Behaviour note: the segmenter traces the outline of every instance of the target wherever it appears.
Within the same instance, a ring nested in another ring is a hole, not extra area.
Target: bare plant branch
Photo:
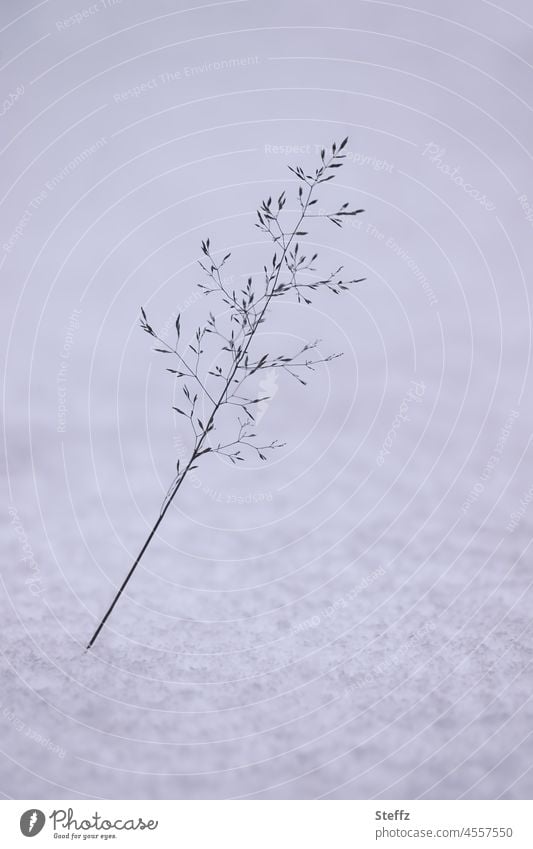
[[[302,374],[339,357],[340,353],[321,355],[318,350],[320,340],[308,343],[294,353],[276,354],[255,349],[258,344],[258,331],[267,318],[271,304],[280,298],[294,296],[298,303],[310,304],[312,296],[322,288],[338,296],[365,278],[341,278],[342,267],[319,279],[314,278],[318,256],[317,252],[306,253],[300,240],[308,236],[308,221],[324,218],[341,228],[345,218],[363,213],[363,209],[351,208],[348,202],[330,212],[315,212],[318,187],[332,180],[343,163],[348,137],[339,144],[334,143],[329,152],[322,148],[319,165],[312,173],[306,173],[301,166],[288,166],[298,183],[296,213],[287,208],[287,195],[284,190],[275,201],[269,196],[257,209],[255,226],[272,242],[273,254],[258,277],[249,276],[240,288],[228,284],[223,271],[232,254],[213,251],[209,237],[201,243],[202,259],[198,262],[205,278],[198,283],[200,290],[213,301],[204,325],[197,328],[188,342],[184,343],[180,315],[176,321],[176,342],[173,348],[155,332],[142,307],[140,325],[157,343],[156,352],[175,359],[172,367],[166,367],[177,381],[178,403],[171,408],[187,422],[191,438],[191,453],[186,463],[177,463],[176,474],[165,496],[158,519],[131,569],[87,647],[91,647],[113,609],[185,478],[206,454],[216,454],[236,465],[250,455],[266,461],[270,451],[281,448],[285,444],[277,439],[264,441],[256,433],[254,409],[269,398],[255,388],[254,376],[264,370],[281,369],[301,384],[307,385]],[[214,437],[217,420],[223,411],[235,413],[233,438],[221,442]]]

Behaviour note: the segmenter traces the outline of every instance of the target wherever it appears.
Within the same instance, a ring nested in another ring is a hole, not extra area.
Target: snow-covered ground
[[[531,261],[530,65],[533,19],[526,3],[506,2],[500,10],[480,0],[452,10],[443,1],[406,10],[396,3],[278,4],[241,3],[177,14],[173,3],[118,3],[62,28],[72,9],[48,4],[11,25],[4,93],[24,89],[0,118],[6,130],[1,205],[5,448],[0,681],[0,792],[13,798],[530,798],[532,793],[531,692],[531,541],[533,526],[529,272]],[[257,272],[267,258],[250,215],[260,197],[290,185],[286,163],[313,161],[314,146],[350,134],[350,156],[335,185],[324,187],[324,202],[348,200],[367,209],[358,226],[339,231],[324,222],[312,234],[325,270],[340,264],[368,280],[342,299],[323,295],[310,306],[276,307],[264,341],[277,345],[322,337],[325,350],[346,352],[303,386],[272,378],[274,397],[260,419],[264,435],[288,442],[268,463],[239,469],[208,458],[181,493],[92,652],[82,651],[158,514],[185,432],[170,411],[171,380],[136,324],[141,303],[159,329],[177,309],[191,328],[206,306],[194,293],[199,241],[210,234],[217,247],[234,251],[234,275]]]

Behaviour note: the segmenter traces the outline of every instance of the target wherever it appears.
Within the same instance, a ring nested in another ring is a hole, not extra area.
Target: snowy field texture
[[[338,0],[332,3],[188,2],[126,0],[1,4],[2,81],[1,326],[4,437],[0,675],[0,792],[7,798],[532,798],[532,601],[533,466],[530,280],[533,257],[532,109],[533,9],[525,0],[414,3]],[[311,306],[277,305],[260,343],[291,347],[320,336],[324,351],[345,351],[303,387],[285,377],[266,379],[273,398],[262,410],[261,432],[288,443],[266,463],[238,468],[208,457],[185,485],[92,652],[82,651],[155,520],[185,438],[183,423],[171,412],[173,381],[137,323],[142,304],[155,327],[171,339],[177,310],[189,331],[205,313],[206,302],[197,295],[199,244],[209,235],[216,250],[231,250],[234,279],[259,274],[271,251],[253,225],[257,202],[286,188],[295,209],[297,186],[287,164],[315,165],[315,148],[350,134],[349,155],[335,182],[323,186],[324,205],[348,200],[367,212],[342,231],[321,220],[307,238],[320,252],[321,270],[341,266],[366,281],[341,298],[323,293]]]

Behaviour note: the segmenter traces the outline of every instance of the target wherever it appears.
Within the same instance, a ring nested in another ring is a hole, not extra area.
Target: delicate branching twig
[[[285,445],[277,439],[265,442],[258,437],[255,426],[255,409],[269,399],[255,387],[254,375],[270,369],[282,369],[301,384],[307,384],[301,374],[342,355],[338,353],[323,356],[318,352],[319,340],[306,344],[295,352],[281,354],[257,350],[261,325],[265,322],[271,303],[282,297],[295,297],[298,303],[310,304],[314,295],[322,288],[338,296],[365,278],[343,279],[341,266],[326,276],[316,279],[317,252],[308,255],[300,240],[307,236],[308,220],[324,218],[341,228],[344,218],[362,213],[362,209],[351,209],[347,202],[332,212],[313,212],[318,200],[315,196],[320,185],[332,180],[345,159],[346,138],[339,145],[333,144],[330,151],[321,150],[319,166],[311,173],[306,173],[301,166],[289,167],[298,182],[296,211],[288,209],[286,191],[275,200],[268,196],[258,209],[255,225],[273,244],[274,252],[260,276],[250,276],[240,288],[229,286],[222,272],[231,255],[227,253],[219,258],[219,253],[213,249],[209,238],[201,243],[202,259],[198,262],[205,278],[197,286],[209,298],[211,309],[204,324],[196,329],[190,340],[183,341],[180,315],[175,321],[176,339],[174,347],[162,339],[149,323],[145,310],[141,309],[141,327],[156,343],[155,351],[167,357],[168,369],[177,382],[180,401],[172,409],[188,422],[191,443],[190,458],[184,463],[178,462],[174,479],[167,492],[156,524],[87,648],[92,645],[111,612],[184,480],[205,454],[216,454],[237,465],[251,455],[266,461],[269,452]],[[216,437],[220,417],[228,429],[228,414],[234,414],[233,433],[226,440]]]

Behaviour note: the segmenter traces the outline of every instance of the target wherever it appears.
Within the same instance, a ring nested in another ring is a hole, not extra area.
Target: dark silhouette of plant
[[[347,202],[334,212],[315,211],[317,187],[333,179],[345,159],[346,137],[338,146],[334,143],[329,151],[321,150],[319,165],[311,175],[298,166],[288,166],[299,182],[296,211],[286,210],[286,193],[282,192],[274,203],[271,197],[263,201],[257,212],[256,226],[274,244],[274,253],[258,278],[250,277],[239,291],[229,286],[222,273],[230,254],[218,259],[209,239],[201,243],[202,259],[199,263],[205,278],[198,286],[214,304],[205,323],[196,329],[191,342],[183,342],[180,315],[175,322],[176,338],[174,347],[158,335],[149,322],[145,310],[141,309],[141,327],[156,343],[155,351],[169,358],[168,371],[179,381],[180,405],[172,408],[188,421],[192,447],[186,463],[178,460],[175,476],[167,492],[158,517],[140,552],[86,648],[91,647],[116,604],[157,530],[164,516],[186,477],[208,453],[226,457],[233,465],[245,461],[247,453],[266,461],[268,452],[283,446],[277,439],[263,445],[256,433],[254,409],[268,398],[257,393],[254,376],[271,369],[281,369],[302,384],[306,384],[303,374],[342,355],[338,353],[322,356],[318,352],[319,339],[308,343],[295,352],[279,354],[265,353],[255,345],[260,337],[257,331],[265,321],[271,304],[280,298],[294,296],[299,303],[310,304],[313,294],[323,288],[337,295],[365,278],[342,280],[342,266],[323,278],[317,278],[315,264],[319,254],[305,254],[298,240],[308,235],[306,224],[312,219],[325,218],[340,228],[345,217],[358,215],[363,209],[350,209]],[[223,440],[215,436],[220,430],[231,435]]]

